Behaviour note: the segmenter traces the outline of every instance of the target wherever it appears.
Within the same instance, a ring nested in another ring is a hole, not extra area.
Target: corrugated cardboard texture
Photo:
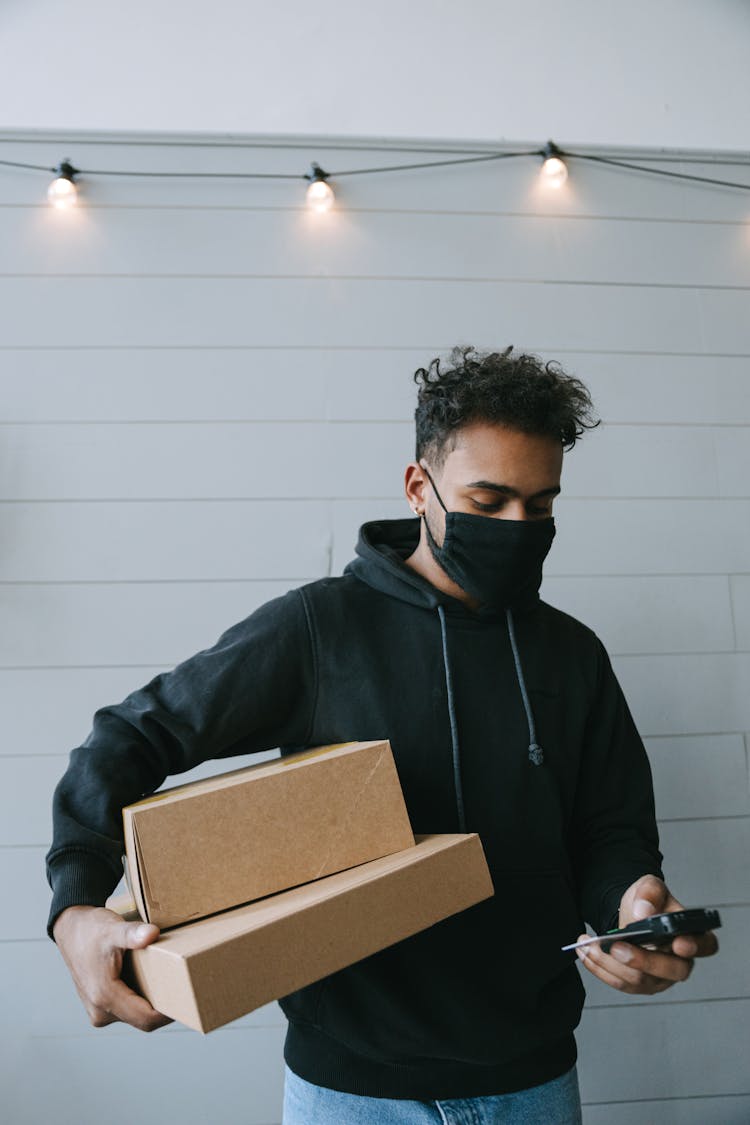
[[[344,744],[308,750],[169,789],[123,808],[123,824],[130,883],[140,915],[163,928],[198,919],[414,845],[414,839],[390,744],[387,740]]]
[[[403,939],[495,894],[478,834],[417,835],[414,846],[247,905],[163,932],[154,944],[125,953],[125,976],[159,1011],[199,1031],[208,1032]],[[106,905],[127,917],[134,917],[127,895],[108,898]]]

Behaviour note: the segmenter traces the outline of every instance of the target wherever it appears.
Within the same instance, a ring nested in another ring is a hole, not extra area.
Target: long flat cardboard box
[[[125,951],[122,978],[149,1000],[156,1010],[204,1034],[397,942],[495,894],[479,835],[471,833],[418,835],[413,846],[228,911],[162,932],[155,942],[140,949]],[[139,917],[128,895],[111,896],[104,905],[131,920]]]
[[[161,791],[122,809],[128,885],[142,919],[166,928],[213,914],[414,845],[414,839],[390,743],[386,740],[332,745],[305,750]]]

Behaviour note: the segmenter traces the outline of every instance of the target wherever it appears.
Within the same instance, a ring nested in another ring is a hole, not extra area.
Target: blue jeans
[[[508,1094],[424,1101],[361,1096],[312,1084],[299,1076],[285,1063],[285,1072],[282,1125],[502,1125],[582,1125],[581,1106],[576,1066],[558,1078],[543,1084]]]

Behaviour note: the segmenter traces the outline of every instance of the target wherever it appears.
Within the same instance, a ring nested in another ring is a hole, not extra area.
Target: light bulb
[[[564,161],[561,157],[561,150],[550,140],[543,151],[545,158],[540,173],[544,182],[550,187],[557,189],[565,183],[568,177],[568,170]]]
[[[567,179],[568,173],[565,163],[559,157],[548,157],[544,162],[542,168],[542,174],[546,182],[549,186],[557,188],[563,185]]]
[[[47,194],[50,202],[57,208],[69,208],[77,203],[78,192],[74,179],[76,170],[69,162],[63,161],[56,170],[56,177],[49,186]]]
[[[329,184],[324,180],[314,180],[309,186],[307,190],[306,197],[308,205],[314,210],[319,211],[327,211],[332,207],[334,200],[334,193]]]
[[[333,205],[335,198],[333,190],[327,180],[327,176],[317,164],[313,163],[311,173],[305,177],[311,181],[306,192],[306,200],[309,207],[313,210],[320,212],[329,211]]]

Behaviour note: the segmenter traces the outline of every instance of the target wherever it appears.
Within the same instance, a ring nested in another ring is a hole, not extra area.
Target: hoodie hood
[[[482,605],[472,610],[461,600],[439,589],[405,562],[419,545],[421,521],[419,517],[373,520],[361,524],[355,549],[356,557],[345,566],[343,573],[353,575],[375,589],[413,605],[435,610],[441,605],[450,615],[461,615],[477,621],[497,622],[507,618],[507,610]],[[538,590],[532,598],[512,607],[515,615],[535,609],[539,601]]]
[[[433,609],[446,601],[462,603],[445,594],[405,563],[405,559],[413,553],[419,542],[421,521],[418,517],[410,518],[374,520],[361,524],[355,549],[357,557],[345,566],[344,574],[350,573],[374,588],[414,605]]]

